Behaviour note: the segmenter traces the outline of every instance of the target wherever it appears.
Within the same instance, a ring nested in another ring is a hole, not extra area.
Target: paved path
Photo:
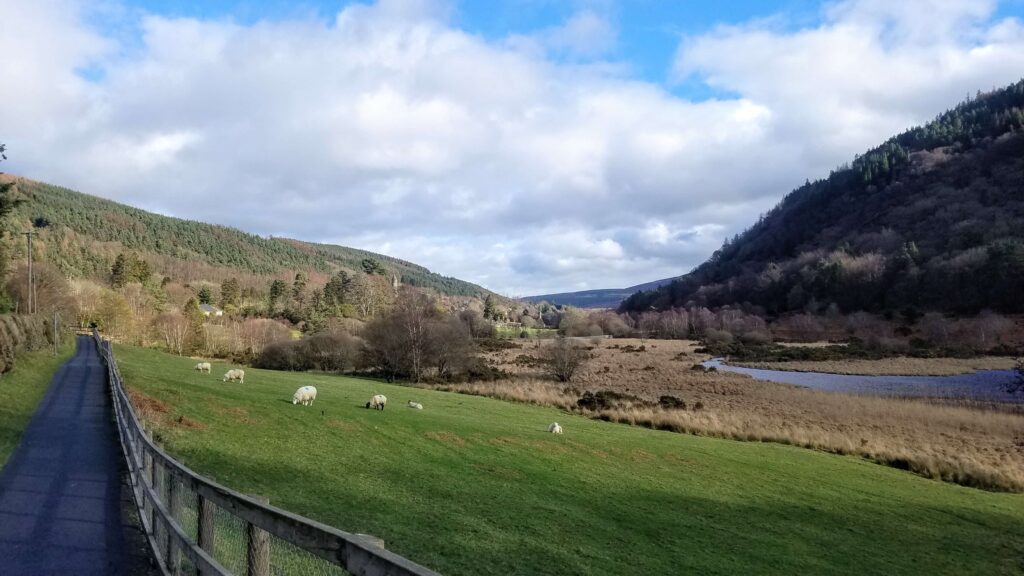
[[[58,371],[10,460],[0,473],[0,574],[6,576],[47,574],[118,575],[132,572],[122,516],[122,463],[105,378],[105,368],[90,338],[79,336],[76,355]]]

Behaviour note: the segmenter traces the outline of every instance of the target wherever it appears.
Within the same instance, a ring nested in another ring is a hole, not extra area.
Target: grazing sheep
[[[556,421],[549,426],[548,430],[550,433],[557,434],[562,434],[562,428]]]
[[[366,403],[366,408],[371,408],[375,409],[384,410],[387,400],[387,398],[383,395],[377,394],[372,397],[370,401]]]
[[[312,386],[302,386],[293,394],[293,405],[300,403],[305,406],[312,405],[317,395],[317,389]]]
[[[208,373],[211,372],[212,368],[210,362],[200,362],[195,366],[195,370]]]
[[[223,378],[223,381],[234,381],[236,380],[241,383],[244,383],[244,371],[240,369],[233,369],[226,372]]]
[[[413,401],[409,401],[408,404],[409,407],[415,409],[422,410],[423,408],[422,404]]]

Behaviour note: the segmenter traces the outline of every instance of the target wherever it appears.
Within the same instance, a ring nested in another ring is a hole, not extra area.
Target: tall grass
[[[543,379],[525,363],[514,361],[519,354],[537,354],[532,345],[491,356],[498,367],[517,374],[514,380],[442,386],[446,390],[561,408],[603,420],[705,436],[787,444],[835,453],[856,455],[932,478],[985,489],[1024,492],[1024,414],[1003,405],[840,394],[754,380],[739,374],[696,372],[688,368],[705,358],[693,352],[693,343],[666,341],[648,342],[644,353],[622,351],[629,342],[616,340],[619,346],[603,345],[593,350],[593,360],[577,380],[566,387]],[[644,398],[647,402],[626,402],[596,411],[579,410],[576,403],[582,390],[610,390]],[[665,409],[655,405],[660,395],[674,395],[688,402],[689,410]],[[691,409],[699,401],[703,410]]]
[[[805,413],[803,419],[793,419],[783,412],[757,411],[735,407],[731,409],[680,410],[634,404],[592,411],[579,409],[576,403],[579,396],[556,384],[535,379],[429,386],[434,389],[560,408],[602,420],[697,435],[751,441],[772,442],[864,457],[880,463],[911,471],[926,477],[984,489],[1024,492],[1024,464],[1019,454],[1024,447],[1024,417],[1013,413],[937,404],[915,399],[870,397],[788,389],[778,394],[776,401],[798,404]],[[997,447],[1001,438],[1018,450]],[[977,442],[984,436],[989,442]]]

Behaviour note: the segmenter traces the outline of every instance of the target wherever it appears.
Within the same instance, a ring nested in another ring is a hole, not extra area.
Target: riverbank
[[[775,362],[730,362],[731,365],[756,369],[805,372],[812,372],[848,375],[883,376],[945,376],[965,374],[980,370],[1009,370],[1014,368],[1015,358],[994,356],[974,358],[922,358],[900,357],[872,360],[791,361]]]
[[[540,363],[541,345],[532,342],[487,354],[490,364],[515,375],[511,380],[444,385],[442,389],[573,409],[584,392],[609,391],[624,397],[599,410],[584,412],[592,417],[680,432],[753,441],[776,442],[839,453],[856,454],[878,462],[915,471],[924,476],[989,489],[1024,491],[1024,416],[1001,405],[988,406],[972,402],[884,397],[826,392],[791,385],[755,380],[746,375],[693,368],[709,358],[696,352],[697,343],[686,341],[614,340],[594,343],[589,362],[569,384],[558,384],[547,378]],[[686,406],[667,409],[658,405],[661,396],[672,396]]]

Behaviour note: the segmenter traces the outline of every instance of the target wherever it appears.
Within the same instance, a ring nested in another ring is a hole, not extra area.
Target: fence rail
[[[439,576],[436,572],[420,566],[383,548],[382,542],[373,537],[345,532],[272,506],[258,498],[236,492],[197,474],[166,454],[147,435],[129,400],[110,345],[94,329],[93,339],[106,366],[122,451],[127,462],[133,494],[152,554],[162,572],[171,575],[231,575],[264,576],[294,574],[351,574],[357,576]]]

